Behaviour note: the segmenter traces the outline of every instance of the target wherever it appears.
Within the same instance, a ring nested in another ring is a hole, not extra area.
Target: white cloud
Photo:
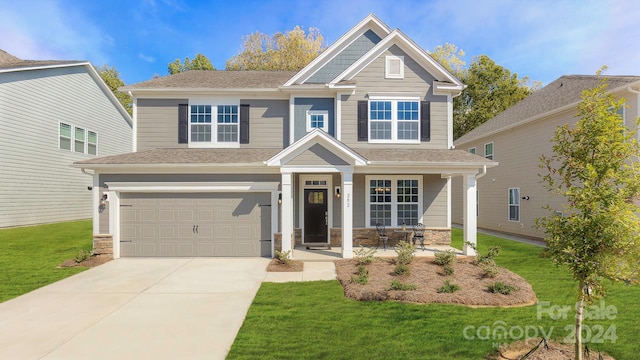
[[[155,57],[146,55],[140,52],[139,54],[138,52],[138,58],[146,62],[151,63],[155,62],[156,58]]]

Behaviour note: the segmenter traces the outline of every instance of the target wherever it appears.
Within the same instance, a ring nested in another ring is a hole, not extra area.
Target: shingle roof
[[[587,75],[567,75],[559,78],[543,88],[538,90],[529,96],[463,136],[455,141],[455,145],[466,143],[496,132],[507,127],[527,122],[535,117],[564,107],[579,102],[583,90],[592,88],[598,85],[603,76]],[[618,89],[625,88],[640,81],[640,76],[605,76],[608,80],[608,91],[614,91]]]
[[[192,70],[184,72],[161,77],[138,83],[125,86],[120,90],[167,89],[183,88],[191,89],[211,89],[258,88],[256,89],[276,88],[282,85],[297,72],[293,71],[227,71]]]
[[[83,61],[55,60],[23,60],[12,55],[0,49],[0,69],[18,69],[22,68],[35,67],[55,65],[69,65],[85,63],[87,62]]]
[[[76,166],[89,165],[88,167],[103,165],[161,165],[182,164],[193,165],[216,164],[220,165],[227,164],[243,166],[255,165],[263,166],[263,162],[277,154],[283,149],[256,149],[252,148],[218,149],[169,148],[159,148],[144,151],[98,158],[80,161],[75,163]],[[369,161],[380,164],[398,165],[404,163],[411,165],[417,165],[429,163],[458,163],[489,164],[493,162],[482,157],[460,150],[407,149],[354,149]]]

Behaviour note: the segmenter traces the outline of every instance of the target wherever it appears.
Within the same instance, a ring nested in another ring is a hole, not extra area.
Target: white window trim
[[[385,57],[385,78],[390,79],[403,79],[404,77],[404,56],[400,56],[390,55]],[[391,66],[391,62],[393,61],[399,61],[400,63],[400,72],[398,73],[391,73],[390,71],[392,67]]]
[[[493,160],[495,152],[495,147],[494,142],[484,143],[484,157],[490,160]],[[487,146],[487,145],[491,145],[491,149],[492,151],[490,155],[491,157],[489,158],[486,152]]]
[[[520,222],[521,217],[520,206],[520,188],[518,187],[514,187],[512,188],[508,188],[508,196],[507,200],[508,204],[508,208],[507,215],[508,221],[513,222]],[[510,214],[511,214],[510,210],[512,206],[516,206],[517,208],[517,220],[512,220]],[[510,203],[510,199],[512,190],[517,190],[518,194],[518,196],[513,198],[517,201],[513,204]]]
[[[468,152],[473,154],[477,154],[476,147],[472,147],[468,149]]]
[[[99,154],[99,147],[98,145],[99,141],[99,137],[97,132],[90,130],[86,130],[86,146],[87,154],[91,156],[98,156]],[[96,154],[90,154],[89,151],[89,145],[91,144],[89,140],[89,134],[90,132],[95,134],[95,143],[92,145],[95,145],[96,150]]]
[[[74,127],[73,132],[74,141],[73,148],[74,152],[78,153],[87,154],[87,129],[83,127]],[[82,151],[77,151],[76,145],[76,141],[80,141],[76,139],[77,132],[78,130],[82,130],[84,134],[83,144],[83,148]]]
[[[74,135],[73,130],[74,132],[74,127],[72,124],[65,122],[58,122],[58,149],[64,151],[68,151],[73,152],[73,139]],[[62,149],[61,146],[60,138],[62,137],[61,132],[61,125],[64,124],[70,127],[70,134],[69,139],[70,145],[70,149]]]
[[[421,108],[420,97],[394,96],[386,96],[370,95],[367,106],[368,126],[368,143],[382,143],[393,144],[397,143],[408,144],[420,144],[421,140],[420,138],[422,121],[420,120]],[[397,103],[404,101],[418,102],[418,128],[417,132],[418,136],[416,140],[398,140],[398,126]],[[372,139],[371,133],[373,128],[370,126],[371,120],[371,101],[387,101],[391,102],[391,106],[392,120],[373,120],[376,121],[387,121],[391,123],[391,131],[392,139]]]
[[[188,148],[240,148],[240,99],[236,98],[207,98],[205,99],[190,99],[188,106],[189,106],[188,119]],[[224,106],[226,105],[233,105],[238,107],[238,121],[237,125],[238,131],[238,142],[218,142],[217,139],[218,135],[217,110],[217,106]],[[209,105],[212,109],[211,115],[212,119],[210,124],[204,123],[191,123],[191,105]],[[191,125],[211,125],[211,142],[193,142],[191,138]]]
[[[311,128],[311,117],[312,115],[319,116],[317,115],[322,115],[324,119],[323,122],[324,126],[320,129],[328,133],[329,131],[329,114],[327,110],[307,110],[306,113],[306,131],[309,132],[315,128]]]
[[[75,154],[82,154],[92,156],[98,156],[99,152],[98,136],[99,138],[98,132],[83,126],[77,126],[74,124],[69,122],[59,121],[58,124],[58,136],[57,140],[58,144],[58,150]],[[60,139],[61,135],[60,130],[60,125],[63,124],[70,126],[70,150],[60,148]],[[76,139],[76,129],[82,129],[84,132],[84,147],[82,152],[78,152],[75,145]],[[89,131],[96,134],[96,155],[89,154],[88,150],[88,146],[89,142],[88,135]]]
[[[391,213],[391,228],[401,227],[401,224],[397,224],[398,219],[397,218],[397,180],[418,180],[418,222],[424,224],[423,199],[423,178],[420,176],[411,175],[403,176],[385,176],[367,175],[365,178],[365,195],[366,199],[365,218],[365,228],[376,228],[370,225],[371,216],[370,215],[370,207],[371,203],[370,199],[369,188],[370,180],[391,180],[392,185],[391,188]]]

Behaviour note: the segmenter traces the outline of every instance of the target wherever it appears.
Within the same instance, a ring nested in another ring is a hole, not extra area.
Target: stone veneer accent
[[[376,228],[353,228],[353,243],[354,247],[361,246],[374,246],[378,245],[378,237]],[[425,245],[451,245],[451,230],[444,228],[426,228],[424,233],[425,239]],[[405,240],[405,233],[397,232],[393,230],[402,230],[399,228],[387,228],[386,232],[390,239],[390,244],[395,244],[402,240]],[[342,241],[341,236],[341,228],[330,228],[330,244],[337,247],[341,246]],[[295,245],[302,245],[301,234],[301,229],[294,229],[295,241]],[[281,250],[281,233],[274,233],[275,243],[275,250]],[[406,239],[411,240],[410,232]]]
[[[108,255],[113,257],[113,238],[112,234],[95,234],[93,237],[93,254],[98,255]]]

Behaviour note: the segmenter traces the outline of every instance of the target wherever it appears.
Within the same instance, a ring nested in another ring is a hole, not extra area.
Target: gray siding
[[[328,83],[341,73],[375,46],[381,39],[378,35],[377,35],[371,30],[369,30],[356,39],[339,54],[329,61],[324,67],[320,69],[312,76],[304,83]]]
[[[187,144],[178,144],[178,104],[188,104],[188,99],[137,99],[137,151],[141,151],[156,148],[172,148],[187,147]]]
[[[288,165],[349,165],[348,163],[324,147],[318,144],[315,144],[287,164]]]
[[[355,95],[343,96],[342,111],[342,129],[341,140],[347,145],[354,148],[361,148],[372,147],[379,148],[389,147],[390,150],[400,148],[447,149],[447,109],[446,96],[433,96],[432,85],[436,79],[400,49],[395,45],[370,64],[353,79],[358,83]],[[430,101],[431,121],[431,141],[418,144],[369,144],[365,141],[357,141],[357,101],[362,100],[367,100],[370,92],[387,93],[396,92],[418,94],[421,100]],[[404,56],[404,79],[385,79],[385,58],[390,55]]]
[[[306,127],[306,112],[309,110],[324,110],[328,111],[329,123],[328,131],[330,135],[335,136],[334,98],[295,98],[294,103],[294,141],[296,141],[303,137],[307,132]]]
[[[132,129],[130,123],[83,66],[61,68],[24,71],[0,74],[0,158],[0,227],[37,224],[92,218],[92,192],[86,188],[92,185],[92,177],[71,166],[73,162],[97,157],[59,149],[59,121],[98,133],[98,156],[108,156],[132,151]]]
[[[241,147],[256,148],[282,148],[288,146],[289,114],[289,100],[241,100],[240,104],[250,104],[250,135],[249,144],[241,144]]]

